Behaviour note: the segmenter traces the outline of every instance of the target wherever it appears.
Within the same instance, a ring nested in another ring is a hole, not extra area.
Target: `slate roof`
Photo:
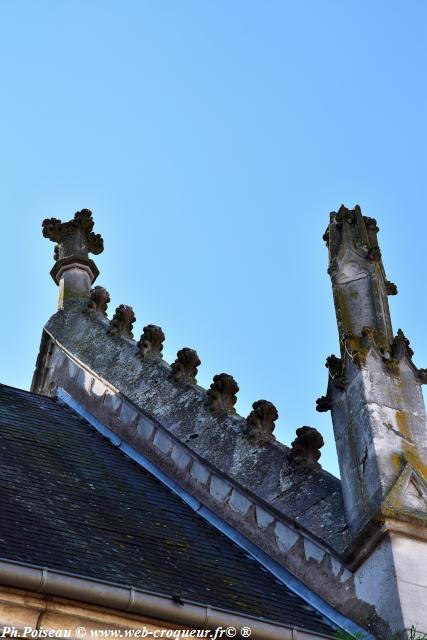
[[[321,615],[277,580],[236,545],[206,522],[156,478],[125,456],[83,419],[61,403],[46,397],[0,385],[0,557],[121,584],[185,599],[331,635],[333,630]]]

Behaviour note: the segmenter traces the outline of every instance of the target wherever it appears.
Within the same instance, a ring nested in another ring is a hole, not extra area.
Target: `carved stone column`
[[[363,216],[359,207],[349,210],[342,206],[337,213],[333,212],[324,238],[329,248],[329,273],[331,278],[339,333],[341,357],[328,357],[329,378],[327,396],[318,400],[318,411],[331,410],[340,468],[346,514],[353,541],[346,554],[349,564],[358,571],[358,586],[361,597],[372,601],[393,630],[417,624],[420,631],[427,632],[427,607],[420,604],[427,602],[427,425],[421,385],[425,380],[424,370],[417,368],[412,361],[413,353],[402,331],[393,336],[387,296],[397,294],[396,286],[387,281],[377,240],[378,227],[374,219]]]
[[[59,287],[59,298],[58,307],[63,308],[67,301],[74,299],[89,299],[91,287],[99,274],[98,270],[93,260],[89,258],[89,253],[98,254],[103,251],[103,241],[100,235],[92,232],[94,224],[91,210],[84,209],[75,213],[73,220],[64,223],[55,218],[45,219],[42,224],[43,235],[56,243],[54,255],[55,264],[51,271],[51,276]]]

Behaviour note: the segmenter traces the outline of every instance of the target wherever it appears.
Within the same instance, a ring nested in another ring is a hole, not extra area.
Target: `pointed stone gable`
[[[385,500],[382,509],[382,513],[386,516],[405,519],[406,518],[415,519],[425,523],[427,526],[427,484],[420,474],[408,463],[406,463],[401,474],[396,481]]]

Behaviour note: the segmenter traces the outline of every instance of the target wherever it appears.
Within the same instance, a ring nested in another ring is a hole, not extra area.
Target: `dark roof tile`
[[[206,522],[178,497],[147,471],[134,463],[70,409],[51,399],[0,385],[0,508],[3,517],[0,527],[0,557],[129,585],[171,596],[177,593],[183,598],[319,632],[331,633],[331,627],[321,615],[281,583],[236,545]]]

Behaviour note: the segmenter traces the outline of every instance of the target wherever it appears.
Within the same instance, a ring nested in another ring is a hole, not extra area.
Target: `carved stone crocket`
[[[196,351],[189,348],[183,348],[177,352],[177,357],[175,361],[171,366],[171,378],[175,383],[182,384],[196,384],[197,369],[201,362]]]
[[[163,344],[165,337],[163,330],[158,326],[150,324],[144,327],[143,332],[137,344],[137,352],[140,358],[145,361],[157,361],[162,359]]]

